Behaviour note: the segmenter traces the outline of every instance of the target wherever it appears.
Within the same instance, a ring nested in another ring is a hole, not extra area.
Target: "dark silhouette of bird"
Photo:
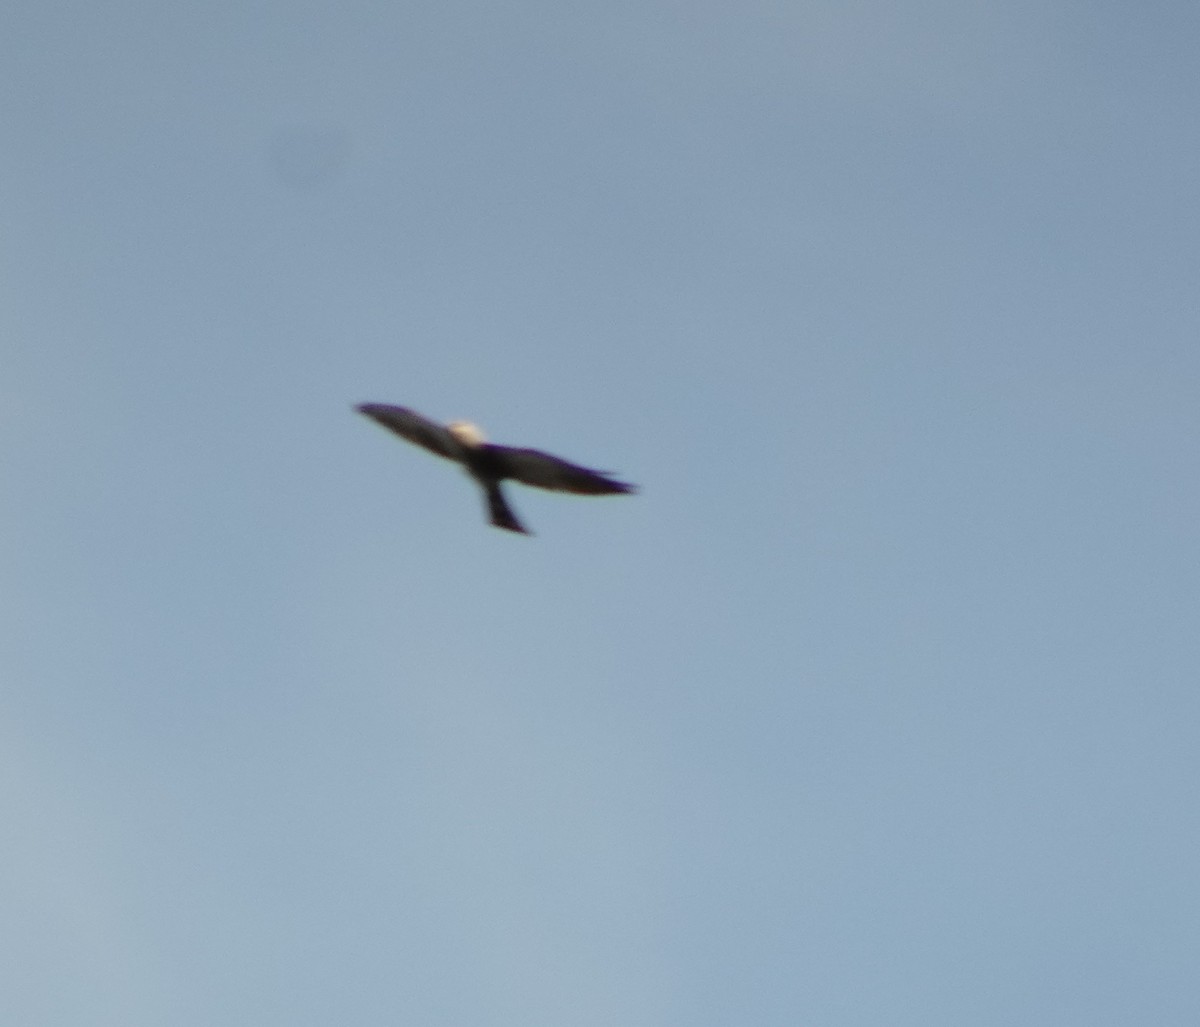
[[[524,534],[532,534],[522,525],[506,502],[500,484],[507,478],[547,490],[584,495],[630,494],[636,491],[636,486],[615,480],[609,472],[596,471],[534,449],[509,447],[488,443],[475,425],[465,421],[455,421],[444,426],[408,408],[386,404],[364,403],[356,409],[398,435],[440,456],[462,464],[483,490],[490,522],[493,526]]]

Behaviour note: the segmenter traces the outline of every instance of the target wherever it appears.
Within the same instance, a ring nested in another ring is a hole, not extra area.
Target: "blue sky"
[[[0,14],[0,469],[0,845],[0,1004],[9,1023],[115,1025],[568,1025],[1189,1024],[1199,1017],[1200,896],[1197,395],[1200,373],[1197,12],[1193,4],[949,3],[220,3],[198,7],[17,1]],[[489,529],[469,481],[351,412],[366,399],[477,421],[497,441],[542,447],[642,484],[636,499],[584,500],[513,490],[533,540]]]

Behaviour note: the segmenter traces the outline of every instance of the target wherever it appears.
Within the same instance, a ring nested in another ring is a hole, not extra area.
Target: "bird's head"
[[[454,421],[447,425],[447,431],[459,444],[467,448],[477,448],[483,444],[485,439],[480,429],[472,423],[467,421]]]

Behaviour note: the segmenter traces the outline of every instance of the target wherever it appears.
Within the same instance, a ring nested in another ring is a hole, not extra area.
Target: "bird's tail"
[[[497,527],[524,534],[532,534],[520,522],[508,505],[500,487],[499,483],[490,483],[485,486],[485,491],[491,524]]]

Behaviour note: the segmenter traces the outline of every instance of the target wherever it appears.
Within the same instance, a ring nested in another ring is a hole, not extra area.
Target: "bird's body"
[[[490,523],[504,529],[530,535],[509,507],[500,485],[506,478],[548,490],[584,495],[628,494],[636,491],[636,487],[613,479],[608,472],[596,471],[537,450],[489,444],[475,425],[464,421],[456,421],[444,426],[410,409],[386,404],[367,403],[358,406],[358,410],[400,436],[438,455],[462,464],[484,491]]]

